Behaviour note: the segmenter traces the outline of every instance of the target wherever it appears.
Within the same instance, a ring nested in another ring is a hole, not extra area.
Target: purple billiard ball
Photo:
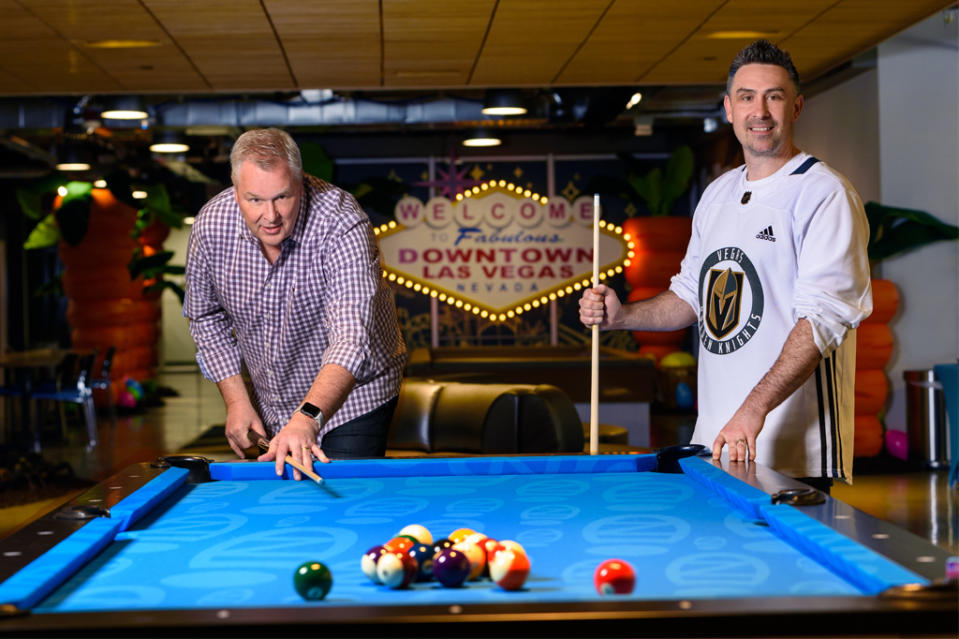
[[[448,548],[439,552],[433,559],[433,575],[443,586],[452,588],[461,586],[470,573],[471,565],[465,553],[452,548]]]
[[[369,549],[363,556],[361,560],[361,569],[365,576],[375,583],[382,583],[379,579],[377,575],[376,569],[379,558],[385,553],[389,552],[383,545],[376,545]]]
[[[432,545],[434,558],[444,549],[451,548],[454,544],[454,542],[447,538],[441,538],[434,541]]]

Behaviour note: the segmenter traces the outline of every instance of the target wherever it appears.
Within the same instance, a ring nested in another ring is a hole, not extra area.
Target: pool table
[[[751,636],[860,633],[956,636],[958,619],[955,580],[944,580],[949,554],[921,539],[763,467],[707,459],[689,447],[645,454],[508,456],[338,461],[315,465],[323,483],[277,478],[272,463],[213,463],[201,458],[166,458],[130,467],[0,542],[0,634],[61,633],[68,635],[272,634],[428,636],[487,635],[512,636],[726,635]],[[506,591],[483,579],[450,589],[430,581],[395,591],[366,579],[361,569],[361,555],[411,523],[423,524],[439,538],[462,526],[524,545],[533,568],[522,590]],[[631,562],[637,573],[636,588],[629,595],[598,595],[592,583],[595,566],[613,556]],[[293,589],[293,569],[306,560],[322,560],[333,572],[333,587],[322,601],[303,601]]]

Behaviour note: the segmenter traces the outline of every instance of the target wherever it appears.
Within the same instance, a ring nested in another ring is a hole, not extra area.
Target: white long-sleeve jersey
[[[757,440],[756,461],[791,476],[851,479],[853,452],[855,353],[855,327],[872,312],[869,264],[866,252],[869,230],[861,200],[844,177],[807,153],[799,153],[776,173],[761,180],[747,181],[745,166],[727,172],[707,188],[695,212],[691,237],[680,273],[673,277],[670,289],[697,311],[699,322],[698,401],[699,413],[692,441],[711,447],[717,435],[778,357],[789,334],[799,319],[808,319],[823,359],[807,381],[768,415]]]

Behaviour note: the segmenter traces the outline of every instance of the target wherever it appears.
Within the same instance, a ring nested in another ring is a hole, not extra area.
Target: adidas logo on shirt
[[[776,241],[773,231],[773,227],[770,225],[764,229],[759,232],[755,237],[758,239],[774,242]]]

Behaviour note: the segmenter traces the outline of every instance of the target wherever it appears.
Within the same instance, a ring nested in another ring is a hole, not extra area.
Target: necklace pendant
[[[751,196],[751,192],[749,191],[745,191],[741,199],[741,204],[745,205],[746,204],[750,201]]]

